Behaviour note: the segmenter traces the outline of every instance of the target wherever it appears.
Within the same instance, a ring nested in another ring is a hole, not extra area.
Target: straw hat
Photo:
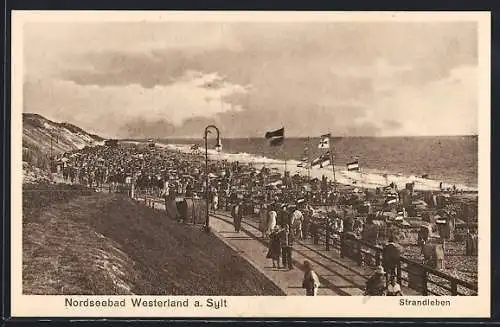
[[[385,275],[386,272],[385,271],[383,267],[382,266],[378,266],[375,271],[376,274],[380,274]]]

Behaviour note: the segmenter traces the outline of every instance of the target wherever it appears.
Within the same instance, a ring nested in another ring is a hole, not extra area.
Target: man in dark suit
[[[232,215],[234,228],[235,228],[235,232],[239,233],[240,232],[242,217],[243,213],[242,212],[242,202],[240,199],[234,207],[233,207],[231,215]]]
[[[382,260],[384,269],[386,270],[386,282],[388,282],[391,276],[397,276],[397,271],[400,259],[400,251],[399,247],[395,244],[393,235],[389,237],[389,243],[384,246],[382,254],[383,258]]]
[[[280,235],[281,242],[282,258],[283,265],[285,269],[292,270],[293,268],[292,260],[293,240],[293,236],[290,232],[290,228],[289,225],[285,225]]]

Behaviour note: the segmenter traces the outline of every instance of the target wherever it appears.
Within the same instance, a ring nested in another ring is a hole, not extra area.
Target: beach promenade
[[[242,220],[242,225],[239,233],[235,232],[230,215],[222,211],[210,214],[210,224],[211,232],[219,238],[281,289],[288,296],[305,295],[305,291],[302,287],[303,272],[301,267],[304,260],[308,260],[319,277],[321,285],[318,291],[318,296],[363,296],[363,291],[366,281],[373,274],[373,269],[360,266],[353,261],[345,258],[340,258],[340,250],[333,248],[326,252],[324,244],[314,245],[311,239],[295,242],[292,255],[294,269],[290,270],[273,268],[271,260],[266,258],[267,250],[266,240],[261,238],[261,233],[258,229],[258,223],[253,219],[246,217]],[[419,295],[415,290],[403,286],[403,294],[408,295]],[[154,209],[165,210],[164,202],[155,199]],[[135,198],[142,203],[144,198]]]
[[[302,264],[304,260],[308,260],[319,277],[321,284],[317,295],[363,296],[363,291],[366,281],[372,275],[373,269],[358,266],[355,262],[348,259],[340,258],[340,252],[336,249],[325,250],[324,245],[313,245],[311,239],[295,242],[292,256],[294,269],[290,270],[272,268],[271,260],[266,258],[267,247],[258,228],[257,222],[250,219],[243,219],[241,231],[236,233],[233,227],[231,217],[224,213],[211,214],[210,225],[212,231],[284,291],[288,295],[305,295],[305,291],[301,286],[303,277]],[[417,295],[414,290],[402,287],[405,295]]]

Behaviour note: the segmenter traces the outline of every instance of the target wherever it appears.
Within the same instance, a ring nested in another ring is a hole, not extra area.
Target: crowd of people
[[[292,261],[294,241],[311,238],[314,244],[319,244],[319,229],[327,229],[341,235],[353,235],[375,244],[384,243],[384,263],[367,282],[367,295],[397,295],[401,290],[396,280],[395,262],[399,260],[399,251],[395,241],[405,225],[405,218],[416,210],[411,201],[415,194],[411,183],[401,191],[393,184],[374,190],[362,189],[355,186],[338,185],[327,178],[317,179],[286,172],[282,174],[279,170],[225,161],[210,161],[206,168],[204,157],[193,153],[183,153],[140,144],[121,144],[114,146],[95,146],[62,154],[56,161],[65,181],[83,184],[93,188],[108,187],[110,191],[129,190],[164,198],[166,202],[175,199],[180,217],[185,216],[185,198],[204,198],[213,210],[226,210],[232,214],[235,232],[240,232],[243,217],[252,216],[260,220],[260,229],[269,246],[267,257],[277,269],[293,269]],[[316,295],[320,280],[308,261],[303,266],[305,271],[303,285],[308,295]],[[426,205],[435,206],[435,196]],[[382,225],[375,222],[383,221]]]

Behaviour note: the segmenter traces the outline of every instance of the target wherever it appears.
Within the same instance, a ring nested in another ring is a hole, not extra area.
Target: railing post
[[[313,236],[313,243],[314,245],[318,245],[319,243],[319,226],[317,222],[314,223]]]
[[[422,282],[423,290],[423,295],[426,296],[428,295],[428,290],[427,286],[428,276],[427,269],[424,269]]]
[[[195,205],[195,201],[193,197],[192,201],[193,207],[191,211],[192,213],[192,222],[194,226],[196,224],[195,209],[194,211]]]
[[[345,250],[344,244],[345,240],[344,233],[343,231],[340,235],[340,258],[344,258],[344,248]]]
[[[402,282],[401,265],[401,260],[399,260],[397,266],[397,281],[399,285],[400,283],[400,286]]]
[[[450,295],[455,296],[456,296],[458,292],[457,289],[457,284],[456,280],[451,280],[451,290],[452,294]]]
[[[326,251],[329,251],[330,249],[330,229],[328,223],[325,227],[325,239]]]
[[[357,251],[358,256],[357,257],[358,265],[361,266],[363,265],[363,256],[361,243],[359,242],[360,241],[356,242]]]

